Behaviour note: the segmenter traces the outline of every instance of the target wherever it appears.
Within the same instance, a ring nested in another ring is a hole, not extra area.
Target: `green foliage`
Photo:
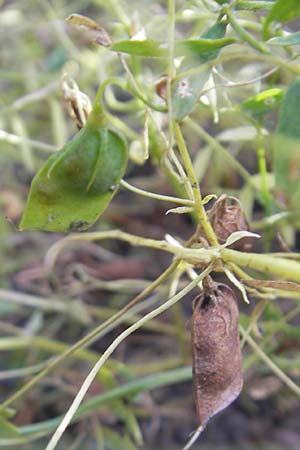
[[[261,92],[255,96],[247,99],[241,103],[241,108],[255,117],[259,117],[265,114],[273,111],[277,109],[280,104],[281,100],[283,96],[283,91],[278,88],[272,88]]]
[[[300,154],[299,150],[300,140],[300,85],[299,81],[294,81],[288,88],[286,92],[281,106],[275,141],[274,156],[274,165],[276,188],[279,193],[284,195],[285,201],[292,208],[298,208],[300,197]]]
[[[20,433],[17,427],[4,418],[0,416],[0,445],[1,443],[1,438],[4,439],[14,439],[20,437]]]
[[[217,56],[218,52],[214,52],[237,41],[235,38],[226,38],[214,39],[214,33],[208,33],[207,38],[203,38],[186,40],[180,40],[176,42],[176,47],[175,52],[177,57],[184,56],[188,56],[192,57],[197,61],[204,62],[214,58]],[[168,55],[168,49],[162,47],[160,42],[152,40],[124,40],[113,43],[110,47],[111,50],[119,52],[126,53],[130,55],[146,57],[162,57],[166,58]],[[216,30],[215,26],[212,30]],[[223,24],[221,28],[223,30]]]
[[[124,139],[115,131],[106,127],[97,106],[95,106],[84,128],[79,131],[72,140],[68,143],[56,154],[49,158],[34,178],[31,187],[28,200],[20,225],[20,229],[40,229],[48,231],[79,231],[90,227],[97,219],[108,205],[115,193],[119,182],[125,172],[128,158],[127,146]]]
[[[124,40],[113,43],[110,48],[115,51],[120,52],[127,53],[131,55],[147,57],[167,57],[167,49],[162,48],[159,42],[151,40]]]
[[[270,26],[272,22],[279,22],[284,23],[293,19],[300,16],[300,4],[298,0],[276,0],[271,9],[265,21],[263,29],[263,35],[264,39],[268,39],[270,32]]]
[[[187,426],[177,431],[187,437],[186,428],[195,429],[189,326],[190,292],[201,293],[200,282],[209,283],[208,275],[220,277],[237,295],[239,307],[243,298],[252,304],[243,306],[239,319],[246,383],[240,408],[247,421],[261,419],[259,413],[252,417],[247,408],[253,380],[264,385],[263,375],[279,378],[279,388],[264,400],[281,406],[282,384],[300,397],[297,381],[299,328],[300,270],[297,237],[299,231],[300,169],[299,145],[300,133],[299,32],[291,33],[283,24],[299,15],[299,1],[224,0],[192,2],[76,1],[76,9],[87,15],[73,14],[73,2],[59,1],[53,9],[50,2],[21,2],[17,10],[11,2],[3,2],[0,18],[3,41],[1,53],[0,166],[1,185],[0,256],[0,320],[1,380],[8,380],[9,392],[3,382],[0,416],[0,448],[23,444],[25,450],[45,448],[51,433],[55,432],[79,387],[90,388],[85,379],[93,365],[94,384],[80,405],[72,409],[72,431],[66,430],[61,447],[133,449],[148,445],[145,429],[168,411],[187,411]],[[217,317],[221,329],[212,353],[213,367],[217,347],[224,366],[231,362],[222,349],[232,323],[221,310]],[[100,84],[93,112],[81,123],[72,102],[84,93],[92,97]],[[94,225],[93,233],[71,233],[64,238],[46,233],[19,233],[10,224],[18,222],[23,210],[20,230],[82,231]],[[81,86],[70,98],[60,88],[61,74],[65,72]],[[163,423],[173,424],[172,414],[161,422],[161,434],[168,433],[168,448],[176,448],[175,435]],[[74,123],[66,115],[63,99],[79,126],[84,126],[74,137]],[[202,379],[203,354],[198,365],[201,388],[206,396],[208,384]],[[216,290],[212,288],[212,328],[214,334]],[[286,411],[277,411],[276,418],[285,426]],[[213,390],[217,387],[214,367],[209,381]],[[128,157],[127,142],[132,161],[124,179]],[[234,331],[237,347],[239,334],[236,317]],[[200,330],[207,343],[207,322]],[[136,147],[139,151],[138,166],[132,156]],[[153,257],[153,252],[166,252],[168,257]],[[220,197],[230,201],[217,209]],[[36,170],[24,208],[28,185]],[[113,355],[113,351],[126,340],[127,344]],[[148,392],[160,388],[159,397]],[[140,33],[146,40],[133,40]],[[164,320],[154,319],[165,311]],[[239,209],[244,220],[236,220]],[[156,438],[152,448],[160,447]],[[293,252],[283,253],[289,247]]]
[[[211,73],[211,69],[207,69],[197,74],[180,78],[179,80],[174,82],[172,86],[172,106],[174,119],[180,121],[190,113],[199,99],[200,94]],[[186,44],[193,55],[193,57],[186,57],[180,67],[181,73],[197,67],[202,64],[214,59],[218,56],[220,49],[219,44],[221,40],[222,45],[227,45],[228,41],[221,39],[224,37],[226,30],[226,24],[223,22],[217,22],[203,34],[200,37],[200,43]],[[202,45],[201,41],[203,39],[212,41],[217,40],[217,43],[206,47]]]
[[[271,38],[268,42],[270,45],[279,46],[288,46],[299,45],[300,43],[300,32],[294,32],[296,33],[292,33],[286,36],[280,36]]]

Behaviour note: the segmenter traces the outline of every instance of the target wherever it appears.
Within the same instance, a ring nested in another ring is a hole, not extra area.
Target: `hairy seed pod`
[[[240,393],[243,384],[242,367],[242,360],[239,335],[239,315],[237,303],[234,293],[229,287],[221,283],[215,283],[209,276],[204,282],[204,292],[195,299],[192,322],[193,373],[197,411],[198,417],[201,425],[205,426],[209,419],[232,403]]]

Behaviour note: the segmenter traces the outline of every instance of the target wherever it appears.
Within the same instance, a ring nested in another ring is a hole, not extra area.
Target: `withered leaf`
[[[225,194],[222,194],[214,204],[212,208],[207,211],[208,216],[218,240],[222,244],[224,244],[230,235],[235,232],[244,231],[249,231],[249,225],[246,217],[242,209],[241,203],[236,197]],[[245,237],[232,245],[231,248],[233,248],[242,251],[249,251],[251,245],[249,238]],[[202,229],[200,228],[200,236],[202,233]]]
[[[66,22],[70,25],[79,27],[84,29],[89,32],[91,42],[107,47],[110,47],[112,43],[111,37],[109,35],[107,31],[96,22],[92,19],[83,15],[74,13],[66,18]]]
[[[289,291],[298,292],[300,292],[300,284],[295,282],[288,281],[266,280],[262,280],[242,279],[241,282],[246,285],[251,287],[260,288],[270,288]]]
[[[204,292],[195,299],[192,322],[193,373],[197,412],[200,424],[205,426],[209,419],[232,403],[240,393],[243,384],[242,365],[242,359],[239,334],[239,313],[236,298],[233,291],[224,284],[213,282],[210,277],[204,284]]]

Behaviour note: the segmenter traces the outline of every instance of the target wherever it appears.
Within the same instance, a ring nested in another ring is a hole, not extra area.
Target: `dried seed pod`
[[[242,367],[242,360],[239,335],[239,315],[237,303],[234,293],[229,287],[221,283],[215,283],[209,276],[204,282],[204,292],[195,299],[192,322],[193,371],[197,413],[201,425],[205,426],[209,419],[232,403],[240,393],[243,384]]]
[[[242,231],[249,231],[249,225],[239,200],[235,197],[222,194],[207,214],[218,239],[221,244],[225,243],[227,239],[233,232]],[[243,238],[230,247],[243,251],[249,250],[251,246],[248,238]]]

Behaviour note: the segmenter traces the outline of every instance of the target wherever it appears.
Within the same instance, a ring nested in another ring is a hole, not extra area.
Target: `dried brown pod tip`
[[[162,76],[155,85],[155,89],[157,94],[164,100],[166,100],[167,96],[167,78],[166,76]]]
[[[221,244],[224,244],[229,236],[234,232],[241,231],[249,231],[249,225],[246,217],[242,209],[240,201],[235,197],[222,194],[207,213],[210,221],[218,239]],[[249,251],[251,245],[248,238],[243,238],[232,245],[231,247],[243,251]]]
[[[200,424],[205,426],[209,419],[232,403],[238,396],[242,388],[243,383],[242,366],[242,359],[239,334],[239,313],[235,294],[226,284],[216,283],[208,276],[204,283],[204,292],[195,299],[192,321],[193,374],[197,412]]]

